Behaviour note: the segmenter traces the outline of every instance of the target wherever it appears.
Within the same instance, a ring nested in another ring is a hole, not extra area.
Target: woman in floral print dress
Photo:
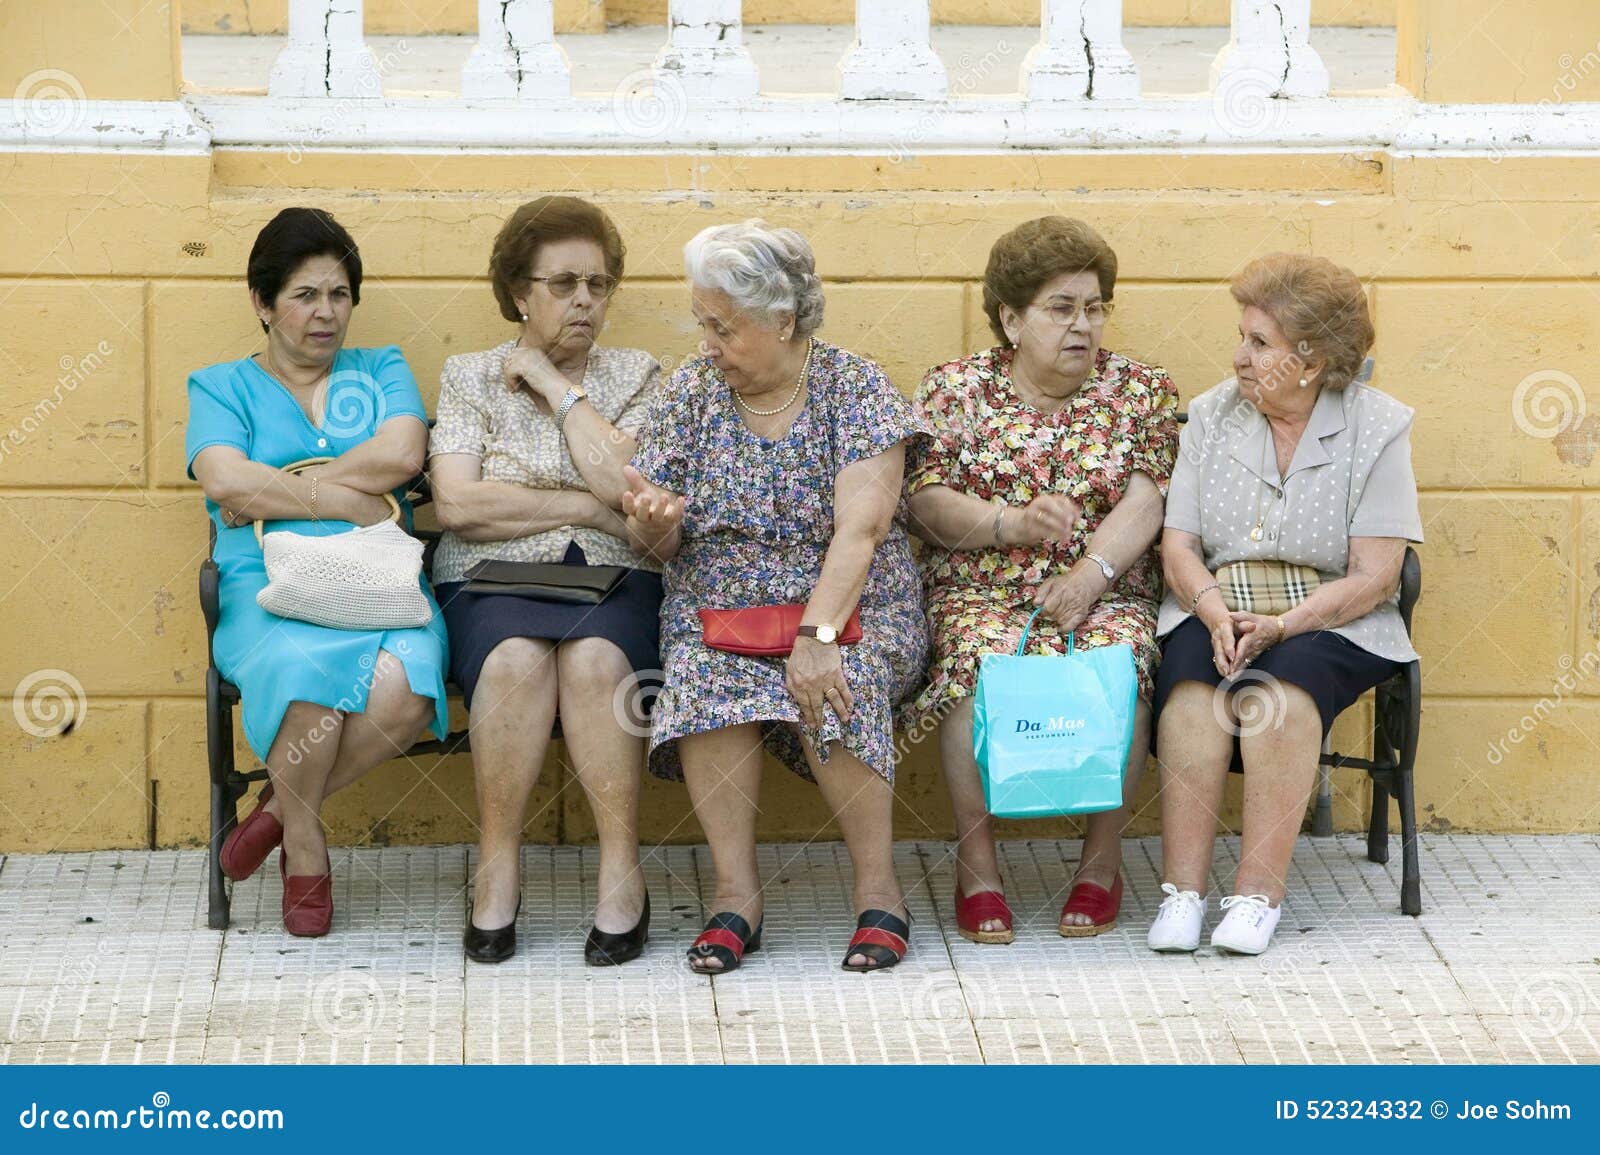
[[[760,942],[762,897],[754,849],[763,746],[796,773],[817,781],[843,832],[854,864],[858,929],[844,960],[848,970],[894,966],[904,954],[909,926],[891,861],[895,707],[913,692],[926,669],[927,641],[919,578],[905,529],[903,490],[907,445],[929,440],[912,409],[876,364],[810,336],[822,321],[823,298],[809,247],[799,233],[748,222],[706,229],[688,245],[686,257],[704,356],[681,365],[662,390],[641,437],[623,504],[637,546],[666,562],[661,627],[664,687],[653,708],[650,769],[659,776],[685,779],[716,864],[716,912],[689,954],[694,970],[710,973],[734,968]],[[697,610],[805,604],[800,634],[788,659],[745,656],[706,646]],[[857,608],[864,637],[850,646],[833,640]]]
[[[926,542],[922,563],[932,632],[932,661],[928,685],[906,709],[907,722],[923,728],[938,724],[942,758],[958,827],[956,907],[959,932],[976,942],[1010,942],[1014,938],[972,744],[972,697],[983,654],[1013,652],[1034,609],[1044,609],[1030,636],[1030,652],[1065,654],[1070,633],[1080,649],[1127,643],[1135,655],[1140,691],[1122,809],[1089,816],[1083,854],[1057,929],[1067,938],[1097,934],[1114,926],[1121,895],[1120,838],[1148,751],[1154,669],[1159,656],[1154,633],[1161,588],[1155,547],[1177,444],[1176,392],[1166,372],[1100,348],[1116,277],[1116,256],[1103,239],[1081,221],[1049,216],[1021,225],[994,244],[985,278],[985,309],[1000,346],[931,369],[917,393],[917,410],[934,428],[938,441],[914,465],[907,482],[912,531]]]

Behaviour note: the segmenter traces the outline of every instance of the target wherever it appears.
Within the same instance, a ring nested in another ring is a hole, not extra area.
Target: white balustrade
[[[659,87],[677,86],[688,100],[719,101],[743,99],[755,96],[759,88],[758,72],[742,40],[742,0],[669,0],[669,39],[654,63]]]
[[[1271,98],[1296,97],[1323,97],[1329,93],[1329,72],[1309,41],[1311,0],[1232,0],[1232,37],[1213,63],[1211,74],[1213,91],[1224,94],[1231,86],[1259,90]]]
[[[1023,64],[1024,90],[1028,100],[1135,99],[1140,96],[1140,72],[1122,43],[1122,0],[1041,0],[1041,37]]]
[[[462,72],[461,91],[464,98],[568,99],[572,94],[571,76],[567,55],[554,39],[554,0],[479,0],[479,38]]]
[[[840,97],[851,100],[896,99],[937,99],[948,95],[948,82],[945,67],[930,45],[930,16],[928,0],[856,0],[856,40],[840,64]]]
[[[288,42],[278,56],[269,77],[268,92],[271,97],[377,98],[383,96],[380,72],[376,60],[363,39],[363,0],[288,0]]]

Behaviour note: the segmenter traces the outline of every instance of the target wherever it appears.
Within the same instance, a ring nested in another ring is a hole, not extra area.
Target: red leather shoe
[[[318,937],[326,935],[331,928],[333,915],[331,864],[328,872],[320,875],[303,875],[289,876],[286,872],[286,855],[279,849],[280,870],[283,880],[283,896],[282,903],[284,928],[291,934],[300,937]]]
[[[273,848],[282,842],[283,826],[264,808],[274,792],[270,782],[259,796],[256,808],[228,834],[221,849],[220,863],[223,874],[235,881],[243,881],[259,869]]]
[[[1062,937],[1092,937],[1113,929],[1117,922],[1123,891],[1123,879],[1119,871],[1110,890],[1088,882],[1080,882],[1073,885],[1062,911],[1062,921],[1057,927]],[[1093,921],[1088,925],[1069,925],[1064,922],[1068,914],[1087,914]]]
[[[965,940],[981,944],[1008,944],[1014,941],[1013,915],[1002,893],[997,891],[984,891],[963,897],[958,887],[955,894],[955,903],[958,932]],[[1004,930],[988,931],[979,929],[982,922],[998,919],[1004,924]]]

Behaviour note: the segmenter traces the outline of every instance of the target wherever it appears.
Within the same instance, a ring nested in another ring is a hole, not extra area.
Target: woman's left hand
[[[556,368],[543,351],[535,348],[517,347],[507,356],[503,366],[503,378],[508,392],[526,391],[546,405],[552,412],[559,407],[571,384]]]
[[[1235,677],[1280,640],[1280,629],[1276,617],[1234,610],[1230,615],[1234,625],[1237,639],[1233,667],[1225,673],[1229,677]]]
[[[1105,580],[1099,572],[1088,567],[1080,567],[1068,572],[1050,577],[1037,590],[1034,600],[1063,632],[1071,632],[1079,627],[1106,588]]]
[[[853,697],[844,677],[840,647],[836,644],[824,644],[808,637],[802,636],[797,638],[793,649],[785,664],[787,689],[797,703],[807,727],[813,730],[821,729],[824,707],[831,707],[843,723],[848,723],[853,713]]]

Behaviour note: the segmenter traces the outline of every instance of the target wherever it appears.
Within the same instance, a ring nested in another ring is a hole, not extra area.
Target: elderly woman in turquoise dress
[[[306,535],[329,535],[380,522],[391,515],[386,494],[400,499],[403,525],[411,527],[403,486],[422,469],[427,439],[426,413],[412,374],[398,348],[345,349],[346,329],[361,291],[362,265],[354,240],[331,216],[314,208],[283,210],[257,235],[246,274],[252,302],[267,339],[262,353],[200,369],[189,377],[186,449],[189,475],[200,483],[216,534],[214,556],[220,571],[220,617],[212,647],[218,672],[240,689],[244,734],[270,778],[254,812],[230,834],[222,850],[222,869],[236,881],[251,875],[280,842],[284,925],[291,934],[318,937],[332,928],[332,870],[319,810],[325,798],[411,746],[425,730],[446,735],[445,629],[423,578],[418,581],[435,614],[424,627],[382,630],[338,630],[273,615],[255,602],[267,579],[253,522]],[[317,456],[333,460],[295,474],[282,467]]]

